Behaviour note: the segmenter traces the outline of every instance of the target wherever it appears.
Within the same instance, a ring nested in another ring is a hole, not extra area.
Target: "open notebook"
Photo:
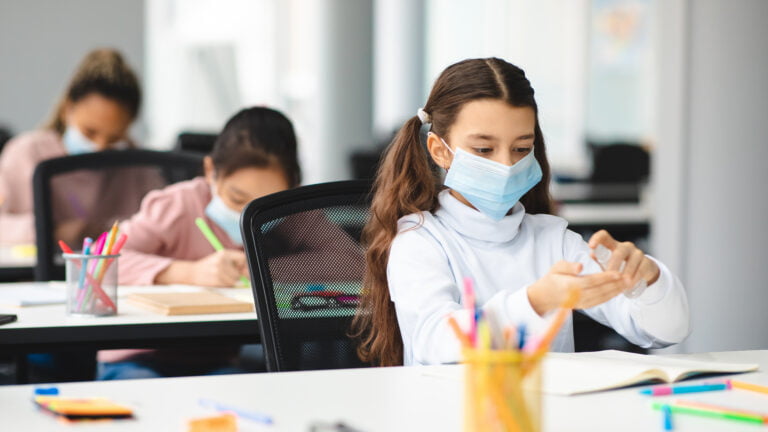
[[[715,373],[738,373],[758,370],[759,365],[755,364],[747,364],[689,360],[610,350],[606,351],[579,353],[548,353],[543,366],[543,392],[549,394],[570,395],[619,388],[644,383],[672,383],[698,374]]]

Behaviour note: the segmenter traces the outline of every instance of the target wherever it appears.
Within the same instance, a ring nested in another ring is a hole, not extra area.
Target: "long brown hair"
[[[353,321],[353,334],[360,339],[358,354],[362,360],[383,366],[400,365],[403,361],[403,346],[395,309],[390,297],[386,273],[390,247],[397,233],[397,222],[402,216],[423,211],[435,212],[438,205],[437,196],[442,187],[440,171],[420,142],[421,120],[415,116],[407,121],[387,149],[374,183],[371,217],[363,232],[363,240],[366,246],[366,269],[361,306]],[[538,118],[538,109],[530,83],[521,69],[499,58],[465,60],[450,66],[438,77],[423,109],[431,118],[430,130],[441,136],[447,136],[461,108],[468,102],[481,99],[502,100],[515,107],[531,107],[536,114],[534,152],[542,170],[542,180],[520,199],[528,213],[552,213],[552,202],[549,192],[550,170],[546,155],[546,149]]]
[[[128,112],[132,120],[138,116],[141,100],[141,92],[137,77],[120,53],[111,49],[97,49],[87,54],[81,62],[63,94],[57,103],[49,120],[45,123],[44,128],[55,131],[60,135],[64,133],[66,127],[64,116],[67,102],[75,103],[94,92],[117,102]]]

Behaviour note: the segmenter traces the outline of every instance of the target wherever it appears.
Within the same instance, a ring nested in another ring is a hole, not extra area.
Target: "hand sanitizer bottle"
[[[600,243],[593,251],[598,262],[604,271],[611,257],[611,251]],[[632,299],[641,295],[647,287],[647,284],[645,280],[641,278],[632,288],[624,291],[624,295],[628,298]],[[626,262],[622,262],[618,272],[622,272],[625,266]]]

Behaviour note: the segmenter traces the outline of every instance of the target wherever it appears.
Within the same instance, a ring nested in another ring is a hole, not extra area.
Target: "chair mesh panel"
[[[89,169],[75,170],[50,177],[52,220],[55,240],[63,240],[75,249],[79,249],[82,239],[87,236],[91,237],[95,240],[101,233],[108,230],[116,220],[121,221],[129,218],[139,210],[141,201],[148,192],[165,187],[169,183],[165,178],[161,169],[153,167],[126,167],[107,170],[95,170]]]
[[[347,335],[361,293],[364,267],[363,249],[360,243],[360,235],[368,217],[368,204],[352,204],[324,206],[318,203],[314,206],[301,202],[274,208],[259,219],[260,224],[253,235],[260,247],[258,260],[266,264],[268,282],[261,293],[270,309],[270,318],[259,315],[259,319],[270,319],[278,366],[277,370],[301,370],[358,367],[364,366],[356,357],[356,345]],[[259,293],[255,292],[258,301]]]

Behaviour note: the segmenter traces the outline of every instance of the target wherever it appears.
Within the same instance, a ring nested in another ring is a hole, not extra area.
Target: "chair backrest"
[[[218,136],[217,134],[190,132],[183,132],[178,135],[178,138],[173,151],[192,152],[206,155],[212,152],[214,144]]]
[[[161,188],[169,184],[192,178],[202,173],[202,156],[195,154],[141,150],[122,150],[118,151],[105,151],[50,159],[37,164],[33,178],[35,224],[37,253],[36,280],[60,280],[64,278],[64,267],[56,241],[63,240],[75,250],[80,250],[82,240],[86,235],[94,238],[105,231],[117,220],[127,219],[138,211],[142,199],[149,191]]]
[[[2,150],[7,142],[13,137],[13,135],[10,130],[3,127],[0,127],[0,152],[2,152]]]
[[[605,145],[594,144],[590,146],[593,154],[593,169],[590,181],[594,183],[639,183],[647,180],[650,172],[650,154],[638,144],[626,143],[613,143]]]
[[[366,181],[346,181],[300,187],[253,200],[245,209],[241,217],[241,226],[250,272],[268,371],[304,370],[360,367],[367,366],[357,358],[355,341],[348,337],[350,323],[355,312],[362,286],[364,267],[363,250],[359,239],[369,214],[371,183]]]

